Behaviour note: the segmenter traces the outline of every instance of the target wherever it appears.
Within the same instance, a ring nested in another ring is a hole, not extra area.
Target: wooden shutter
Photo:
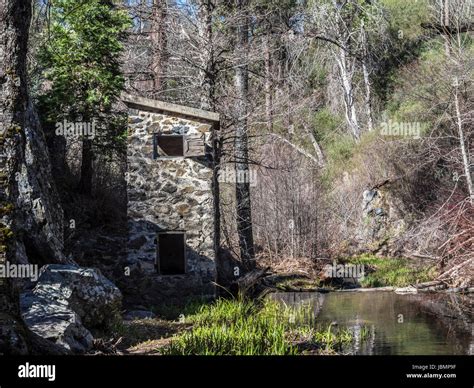
[[[205,155],[205,133],[192,133],[185,136],[184,147],[184,157],[190,157],[201,156]]]

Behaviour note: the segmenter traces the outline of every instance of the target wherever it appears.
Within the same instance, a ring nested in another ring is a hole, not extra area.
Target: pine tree
[[[39,61],[43,69],[43,74],[50,86],[40,97],[40,108],[45,126],[51,130],[55,123],[61,122],[65,119],[71,122],[96,123],[97,134],[93,139],[83,136],[82,147],[81,176],[79,186],[80,193],[91,196],[92,189],[94,152],[98,149],[105,150],[119,146],[123,139],[124,123],[123,115],[112,115],[114,105],[124,86],[124,81],[120,67],[120,58],[123,48],[122,42],[125,33],[131,22],[125,11],[117,9],[110,0],[58,0],[51,3],[51,25],[45,33],[47,37],[39,52]]]

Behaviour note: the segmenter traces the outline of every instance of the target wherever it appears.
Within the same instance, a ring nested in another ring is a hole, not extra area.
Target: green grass
[[[316,341],[320,343],[325,345],[325,351],[327,352],[332,350],[341,348],[342,346],[350,344],[354,338],[353,332],[351,330],[344,328],[335,327],[330,324],[327,329],[315,332],[314,337]],[[362,341],[366,340],[369,336],[369,329],[365,326],[361,328],[360,337]]]
[[[387,286],[404,287],[413,284],[429,281],[434,278],[435,272],[434,267],[430,267],[418,268],[413,264],[411,260],[403,258],[381,258],[369,255],[366,255],[345,260],[345,261],[352,264],[362,264],[367,267],[372,267],[375,271],[366,275],[360,282],[363,287],[380,287]]]
[[[313,312],[310,306],[302,306],[298,308],[292,308],[271,300],[260,301],[236,300],[220,299],[210,305],[204,305],[194,314],[185,317],[186,323],[193,324],[192,328],[174,337],[169,346],[162,350],[162,354],[173,355],[295,355],[302,352],[298,344],[304,343],[315,349],[323,349],[328,352],[337,349],[341,344],[352,340],[353,336],[350,331],[342,329],[331,330],[331,328],[319,331],[315,329]]]
[[[203,305],[197,313],[185,317],[185,321],[194,325],[191,330],[183,333],[175,338],[163,354],[178,354],[187,355],[191,354],[208,355],[266,355],[270,354],[281,355],[296,354],[296,348],[286,340],[285,334],[288,324],[285,320],[286,310],[282,309],[275,303],[264,303],[261,307],[254,303],[242,300],[230,300],[220,299],[211,305]]]

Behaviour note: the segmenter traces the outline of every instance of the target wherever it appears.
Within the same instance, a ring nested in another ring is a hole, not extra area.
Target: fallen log
[[[404,256],[408,258],[418,260],[418,259],[427,260],[438,261],[442,258],[439,256],[435,256],[418,253],[410,252],[408,254],[407,252]]]
[[[391,286],[387,286],[385,287],[365,288],[357,288],[349,289],[333,290],[336,292],[366,292],[385,291],[394,291],[395,289],[396,288]]]
[[[446,293],[459,293],[457,292],[464,293],[472,293],[474,292],[474,288],[470,287],[458,287],[456,288],[450,288],[445,290]]]
[[[294,272],[290,272],[292,273],[284,273],[270,274],[266,276],[265,275],[264,282],[267,284],[275,284],[284,281],[298,279],[311,279],[309,275],[306,273]]]
[[[434,286],[417,289],[420,292],[428,292],[439,291],[443,290],[447,288],[447,285],[445,284],[439,284],[441,285],[436,285]]]
[[[238,289],[238,292],[245,295],[253,288],[258,285],[261,279],[267,275],[270,267],[265,268],[252,270],[240,278],[236,280],[236,284]]]
[[[447,271],[438,276],[437,280],[438,279],[442,279],[446,277],[450,274],[461,268],[470,263],[474,260],[474,258],[472,258],[467,260],[466,260],[459,264],[453,267]]]
[[[395,288],[394,292],[397,294],[416,294],[418,291],[418,289],[412,286],[407,286],[409,287],[401,287]]]
[[[442,285],[445,284],[441,281],[437,280],[433,281],[432,281],[421,283],[415,284],[414,287],[418,288],[416,289],[421,289],[434,286]]]

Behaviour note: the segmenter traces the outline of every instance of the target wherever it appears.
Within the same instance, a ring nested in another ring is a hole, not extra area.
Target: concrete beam
[[[131,107],[138,108],[142,108],[161,111],[208,121],[216,123],[219,123],[220,117],[218,113],[203,110],[186,106],[165,102],[127,94],[122,92],[121,98],[124,103]]]

